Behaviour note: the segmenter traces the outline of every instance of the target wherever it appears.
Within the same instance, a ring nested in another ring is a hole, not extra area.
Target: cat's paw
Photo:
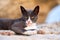
[[[8,36],[16,34],[12,31],[10,30],[0,30],[0,35],[8,35]]]
[[[22,34],[33,35],[37,34],[37,32],[36,30],[34,31],[27,31]]]
[[[39,30],[38,29],[37,34],[45,34],[45,31],[43,30]]]

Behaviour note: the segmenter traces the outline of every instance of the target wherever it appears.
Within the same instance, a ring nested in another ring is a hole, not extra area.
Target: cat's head
[[[23,19],[27,22],[25,23],[28,24],[36,23],[38,16],[39,10],[39,6],[37,6],[33,9],[35,10],[27,10],[22,6],[20,6],[22,14]]]

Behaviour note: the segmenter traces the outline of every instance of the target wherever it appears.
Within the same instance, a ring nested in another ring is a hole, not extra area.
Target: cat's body
[[[24,21],[22,18],[16,19],[9,19],[1,18],[0,21],[0,29],[8,30],[10,26],[14,24],[15,22]]]
[[[18,19],[0,19],[0,29],[1,29],[5,30],[3,29],[7,30],[11,30],[18,34],[24,34],[25,31],[32,30],[36,30],[37,26],[36,28],[36,22],[38,17],[39,7],[40,6],[36,6],[34,10],[29,11],[25,10],[25,8],[21,6],[20,6],[22,14],[22,17]]]

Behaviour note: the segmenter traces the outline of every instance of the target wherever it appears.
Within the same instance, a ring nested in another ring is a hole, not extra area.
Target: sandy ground
[[[38,35],[27,36],[15,35],[10,36],[6,36],[0,35],[0,40],[60,40],[60,35],[51,34],[47,34],[43,35],[37,34]]]

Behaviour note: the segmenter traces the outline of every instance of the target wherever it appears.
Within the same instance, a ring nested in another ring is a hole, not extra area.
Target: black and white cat
[[[37,29],[36,22],[38,17],[39,7],[40,6],[37,6],[33,9],[35,10],[27,10],[22,6],[20,6],[21,10],[22,16],[21,18],[12,20],[13,19],[0,19],[0,29],[1,29],[5,30],[3,29],[8,30],[6,29],[11,30],[18,34],[26,34],[26,31],[27,32],[31,31],[35,32],[33,31]],[[30,33],[27,33],[28,34]]]
[[[25,8],[21,6],[21,11],[23,15],[23,17],[27,20],[25,21],[27,26],[27,27],[24,28],[27,30],[32,29],[36,29],[36,26],[35,28],[37,19],[38,18],[39,6],[36,6],[34,10],[29,10],[29,11],[25,9]]]

